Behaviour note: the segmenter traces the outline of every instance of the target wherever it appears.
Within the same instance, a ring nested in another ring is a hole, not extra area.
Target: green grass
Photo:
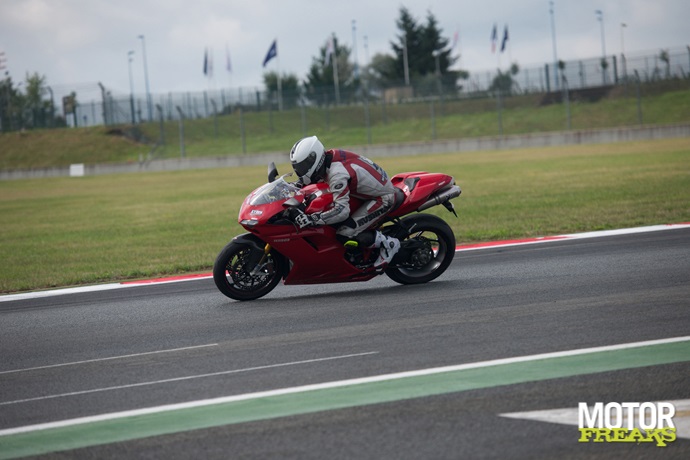
[[[300,109],[293,109],[282,112],[245,112],[244,117],[246,153],[288,151],[296,140],[307,134],[318,134],[328,146],[354,147],[368,144],[369,133],[373,144],[398,143],[499,135],[496,101],[492,99],[468,99],[434,104],[435,120],[432,124],[430,102],[369,106],[370,133],[365,126],[365,106],[357,105],[326,109],[314,107],[304,110],[304,123]],[[137,143],[119,134],[128,126],[26,131],[0,134],[0,169],[34,168],[66,166],[72,163],[117,163],[136,162],[148,155],[160,134],[159,123],[147,123],[138,126],[150,143]],[[186,120],[184,125],[186,157],[236,155],[243,153],[240,125],[240,113],[236,112],[217,119],[217,136],[213,119]],[[622,86],[615,89],[608,98],[596,103],[573,101],[570,105],[572,130],[584,130],[638,125],[637,99],[633,87]],[[567,116],[564,104],[540,105],[542,95],[532,94],[507,98],[501,113],[503,135],[567,130]],[[690,79],[645,88],[641,100],[642,120],[644,124],[690,123]],[[155,151],[156,158],[175,158],[181,156],[178,121],[164,122],[165,147]]]
[[[266,182],[266,167],[236,168],[0,182],[0,293],[173,274],[209,271],[218,252],[236,234],[242,231],[236,221],[240,204],[249,191]],[[450,222],[459,243],[690,221],[690,145],[685,138],[634,143],[433,155],[375,159],[392,174],[414,170],[442,171],[453,175],[464,192],[454,203],[460,216],[458,220],[440,206],[429,210]],[[286,173],[288,164],[279,166]]]

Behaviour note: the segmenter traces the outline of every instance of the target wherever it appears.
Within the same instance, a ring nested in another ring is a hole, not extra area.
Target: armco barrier
[[[552,132],[433,141],[413,143],[357,146],[341,146],[372,158],[417,155],[431,153],[461,152],[585,144],[596,144],[637,141],[670,138],[683,138],[690,137],[690,124],[678,124],[676,125],[625,127],[596,130]],[[236,167],[248,165],[265,165],[272,161],[285,164],[288,160],[288,145],[285,152],[280,152],[212,157],[166,159],[124,164],[87,164],[83,166],[83,176],[111,174]],[[74,174],[74,165],[65,167],[10,170],[0,171],[0,180],[57,177],[67,177]]]

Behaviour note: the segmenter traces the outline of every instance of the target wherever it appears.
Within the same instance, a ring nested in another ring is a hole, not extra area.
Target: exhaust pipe
[[[459,186],[453,185],[434,194],[423,204],[417,209],[417,212],[420,212],[434,206],[439,205],[449,200],[457,197],[461,194],[461,190]]]

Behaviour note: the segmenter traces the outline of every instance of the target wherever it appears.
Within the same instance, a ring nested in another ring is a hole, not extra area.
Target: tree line
[[[63,117],[55,115],[56,109],[51,89],[46,83],[46,77],[35,72],[31,74],[27,73],[25,81],[15,84],[7,72],[5,78],[0,81],[0,132],[41,127],[63,127],[67,125]],[[76,104],[76,94],[73,93],[65,99],[72,101]],[[44,97],[49,93],[49,99]]]
[[[454,47],[449,39],[444,36],[434,15],[428,11],[424,22],[418,21],[407,8],[401,6],[396,24],[399,33],[391,43],[391,53],[376,53],[367,65],[360,69],[352,58],[352,48],[340,42],[335,34],[318,51],[303,81],[295,74],[282,74],[279,81],[277,72],[264,73],[264,84],[268,93],[277,98],[279,84],[284,103],[289,106],[295,106],[301,98],[320,105],[354,101],[367,97],[383,97],[385,90],[408,88],[397,95],[421,97],[440,94],[455,95],[462,88],[457,82],[470,76],[467,71],[450,69],[460,56],[453,56]]]

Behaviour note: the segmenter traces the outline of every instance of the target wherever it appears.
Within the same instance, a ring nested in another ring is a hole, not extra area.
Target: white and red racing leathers
[[[337,230],[338,234],[351,238],[380,221],[395,204],[395,189],[385,171],[371,160],[355,153],[339,149],[326,151],[326,175],[324,180],[329,186],[329,190],[333,195],[333,207],[316,216],[319,224],[342,224]],[[360,207],[350,214],[350,195],[363,201]]]

